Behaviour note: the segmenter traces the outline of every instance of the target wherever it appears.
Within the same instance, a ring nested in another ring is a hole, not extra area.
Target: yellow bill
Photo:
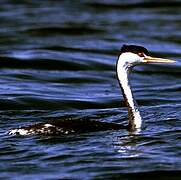
[[[176,61],[168,59],[154,57],[148,56],[147,56],[142,60],[146,63],[172,63],[176,62]]]

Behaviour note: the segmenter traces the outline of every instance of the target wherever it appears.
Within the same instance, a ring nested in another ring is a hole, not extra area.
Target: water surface
[[[181,62],[180,22],[181,16],[180,11],[181,5],[179,1],[158,2],[150,1],[104,1],[98,0],[90,1],[86,0],[81,2],[75,1],[53,1],[49,0],[39,1],[27,1],[15,2],[10,0],[1,2],[0,13],[0,102],[0,145],[0,178],[12,178],[25,179],[29,178],[36,179],[62,179],[67,178],[71,179],[136,178],[146,177],[152,179],[157,176],[161,179],[178,179],[180,175],[181,165],[180,151],[181,115],[181,82],[180,78]],[[127,111],[116,77],[115,65],[120,48],[125,43],[142,45],[149,49],[154,56],[163,57],[177,60],[177,63],[170,65],[153,65],[136,67],[131,77],[131,82],[134,94],[138,102],[146,127],[137,135],[131,134],[125,130],[119,131],[110,131],[54,137],[30,136],[11,136],[6,133],[11,129],[39,122],[44,122],[50,119],[73,118],[81,118],[125,124],[127,123]]]

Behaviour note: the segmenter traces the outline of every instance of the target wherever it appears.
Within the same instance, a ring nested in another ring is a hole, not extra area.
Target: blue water
[[[116,0],[71,1],[46,0],[40,1],[20,1],[16,2],[12,0],[7,1],[3,0],[0,7],[0,131],[0,178],[5,179],[135,179],[141,178],[150,179],[180,179],[181,161],[180,154],[181,148],[181,118],[181,85],[180,74],[181,66],[180,13],[181,5],[180,1],[169,1],[165,2],[153,1],[120,1]],[[124,43],[141,45],[147,48],[153,56],[168,58],[178,61],[174,64],[160,65],[144,65],[135,68],[131,76],[131,83],[135,97],[140,107],[141,113],[145,122],[145,128],[137,135],[131,134],[125,130],[115,131],[108,131],[62,136],[11,136],[7,134],[10,129],[46,121],[50,119],[59,119],[67,117],[90,119],[101,121],[127,124],[127,112],[117,80],[115,67],[120,48]]]

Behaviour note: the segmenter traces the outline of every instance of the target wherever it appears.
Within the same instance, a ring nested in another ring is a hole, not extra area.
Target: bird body
[[[125,126],[115,123],[98,121],[94,120],[86,119],[74,119],[67,118],[63,119],[52,120],[45,123],[39,123],[28,126],[15,129],[12,130],[8,133],[11,135],[15,134],[24,135],[58,135],[75,134],[93,132],[97,131],[116,130],[125,129]]]
[[[172,60],[159,58],[148,56],[148,50],[142,46],[130,45],[123,45],[120,52],[117,63],[117,75],[118,81],[120,85],[126,105],[128,109],[128,126],[124,126],[119,124],[84,119],[74,120],[70,119],[66,120],[59,120],[51,121],[44,123],[40,123],[28,126],[10,130],[9,134],[12,135],[16,134],[25,135],[43,134],[44,135],[62,135],[76,133],[85,133],[94,131],[117,130],[125,128],[130,131],[140,131],[142,126],[142,118],[139,111],[137,104],[132,93],[129,81],[129,75],[133,66],[140,64],[147,63],[171,63],[176,62]]]

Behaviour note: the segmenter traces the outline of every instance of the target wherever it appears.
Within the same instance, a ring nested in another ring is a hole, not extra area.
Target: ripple
[[[67,35],[86,35],[98,33],[103,33],[103,31],[99,29],[97,29],[89,28],[84,26],[82,27],[73,27],[75,28],[69,27],[45,27],[39,28],[29,29],[25,31],[24,32],[29,34],[33,36],[38,36],[38,37],[50,35],[52,36],[53,35],[62,35],[60,34]]]
[[[123,173],[117,173],[113,175],[110,173],[105,174],[98,177],[95,177],[99,179],[106,178],[119,178],[117,179],[122,178],[138,178],[138,179],[142,178],[146,178],[150,179],[155,178],[160,178],[164,180],[165,179],[174,179],[176,180],[179,175],[180,177],[180,171],[176,171],[172,170],[174,171],[168,170],[169,171],[165,170],[161,171],[163,170],[159,170],[155,171],[145,172]]]
[[[96,8],[99,7],[99,9],[131,9],[140,8],[138,9],[143,8],[150,8],[148,9],[153,8],[172,8],[177,7],[181,5],[181,3],[177,1],[167,2],[141,2],[137,1],[139,2],[132,2],[126,3],[124,2],[120,3],[116,3],[110,2],[112,3],[104,2],[98,2],[86,3],[92,7]]]

